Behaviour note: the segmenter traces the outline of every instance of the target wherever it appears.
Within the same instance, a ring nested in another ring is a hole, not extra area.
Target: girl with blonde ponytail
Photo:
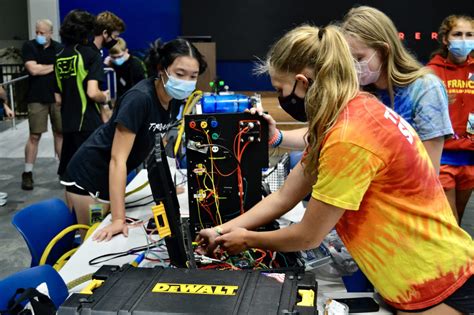
[[[232,255],[252,247],[275,251],[292,251],[315,248],[334,226],[354,259],[387,303],[400,310],[414,310],[429,308],[428,314],[455,314],[474,311],[473,272],[474,245],[470,236],[457,225],[432,163],[420,139],[412,127],[401,117],[368,93],[359,92],[355,62],[342,32],[335,25],[320,29],[305,25],[291,30],[273,45],[259,71],[268,71],[272,84],[279,93],[280,104],[296,116],[308,118],[308,145],[302,160],[292,171],[282,187],[242,215],[217,227],[201,230],[197,238],[201,251],[211,254],[218,245]],[[304,217],[300,222],[279,230],[266,232],[252,231],[282,216],[304,198],[308,193],[312,193]]]

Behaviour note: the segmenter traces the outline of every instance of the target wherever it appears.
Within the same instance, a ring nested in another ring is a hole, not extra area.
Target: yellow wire
[[[56,271],[58,271],[63,267],[67,260],[71,256],[78,250],[78,247],[76,247],[63,254],[56,262],[53,267]]]
[[[204,227],[201,217],[200,212],[201,214],[201,208],[200,210],[199,203],[200,203],[198,200],[197,204],[198,208],[198,214],[199,220],[201,227],[201,229],[204,229]]]
[[[70,290],[83,283],[92,279],[93,272],[88,274],[84,275],[71,281],[67,283],[67,287],[69,291]]]
[[[212,176],[206,171],[205,174],[207,179],[208,177],[211,182],[213,188],[211,190],[209,187],[208,188],[205,179],[203,182],[203,186],[207,189],[204,191],[209,191],[213,193],[213,196],[215,200],[216,210],[216,214],[218,218],[218,223],[221,224],[222,224],[222,219],[220,214],[219,205],[219,198],[216,193],[214,181]]]
[[[214,169],[214,163],[212,153],[212,147],[210,147],[210,151],[211,169],[211,181],[213,189],[213,193],[215,201],[216,209],[216,213],[218,220],[219,225],[223,224],[220,212],[219,205],[219,199],[215,185],[214,180],[214,172],[213,167]],[[207,140],[209,145],[212,146],[212,143],[209,136],[209,132],[205,130]]]
[[[39,265],[44,265],[50,252],[56,243],[64,236],[72,231],[79,229],[84,229],[88,230],[90,228],[88,225],[80,224],[76,224],[67,227],[57,234],[49,243],[46,247],[43,253],[39,262]]]
[[[139,191],[146,187],[149,183],[150,182],[146,181],[144,183],[131,191],[125,193],[125,197],[126,197]]]
[[[212,184],[212,179],[210,175],[206,170],[205,172],[206,176],[205,177],[202,183],[203,183],[203,186],[207,189],[205,190],[213,192],[213,189],[209,188],[206,183],[206,180],[208,177]]]
[[[184,116],[188,114],[198,101],[201,99],[203,92],[199,90],[196,90],[196,91],[192,93],[190,97],[188,99],[184,107],[182,114],[182,121],[179,127],[177,136],[174,148],[174,155],[176,156],[179,149],[184,131]]]
[[[86,240],[97,228],[101,223],[102,222],[97,222],[95,223],[91,226],[90,227],[87,231],[86,236],[85,234],[84,240]]]

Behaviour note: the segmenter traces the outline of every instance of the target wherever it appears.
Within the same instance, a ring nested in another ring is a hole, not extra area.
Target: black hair
[[[88,12],[83,10],[72,10],[66,15],[60,28],[60,35],[62,40],[66,45],[79,44],[85,44],[92,35],[95,23],[95,16]]]
[[[202,55],[193,44],[184,39],[178,38],[164,43],[159,39],[155,40],[151,45],[145,60],[151,76],[156,75],[159,70],[163,70],[169,67],[177,57],[188,56],[195,58],[199,64],[199,74],[201,74],[207,69],[207,64]]]

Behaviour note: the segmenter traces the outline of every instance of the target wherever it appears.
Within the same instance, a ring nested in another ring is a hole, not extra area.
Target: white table
[[[103,254],[119,252],[138,246],[147,245],[146,235],[144,230],[141,226],[129,227],[129,234],[127,238],[122,234],[114,236],[109,242],[97,242],[92,240],[92,236],[85,240],[74,255],[68,261],[59,272],[65,282],[68,283],[88,274],[93,273],[99,269],[102,264],[90,266],[88,262],[92,259]],[[126,197],[126,205],[143,204],[153,200],[151,190],[149,184],[140,190]],[[152,216],[151,207],[156,204],[153,202],[148,205],[127,210],[126,216],[141,219],[146,223]],[[132,181],[127,185],[126,192],[132,191],[148,181],[147,170],[141,170]],[[178,200],[180,204],[181,212],[182,216],[189,216],[187,192],[185,187],[185,192],[178,195]],[[103,264],[121,265],[132,262],[136,255],[129,255],[114,259],[109,262]],[[96,230],[96,232],[110,223],[111,217],[110,213],[101,223]],[[177,181],[180,182],[182,175],[171,167],[172,175],[176,172]],[[71,292],[79,292],[85,285],[75,287]],[[159,240],[158,234],[151,237],[154,240]],[[146,266],[145,261],[140,266]],[[147,197],[141,201],[142,197]]]
[[[128,238],[123,235],[118,235],[114,237],[108,242],[99,242],[93,241],[91,236],[80,246],[78,250],[69,260],[59,272],[66,283],[70,282],[88,274],[93,273],[99,269],[102,264],[90,266],[88,262],[92,259],[103,254],[119,252],[135,247],[147,244],[145,230],[141,227],[130,227]],[[318,279],[318,307],[320,314],[324,313],[322,309],[322,304],[328,298],[361,297],[373,297],[373,293],[347,293],[342,281],[338,282],[331,282]],[[127,211],[127,216],[133,217],[147,221],[152,217],[151,208],[154,203],[149,205],[140,207]],[[127,196],[126,203],[128,204],[146,196],[151,196],[135,203],[142,204],[152,200],[150,187],[148,184],[146,187],[131,195]],[[133,190],[141,185],[148,180],[146,170],[141,170],[127,187],[127,192]],[[297,207],[281,218],[295,222],[300,221],[304,213],[304,206],[300,203]],[[189,216],[187,187],[183,193],[178,195],[178,200],[180,204],[181,215],[185,217]],[[136,256],[134,255],[130,255],[117,258],[103,264],[117,265],[121,265],[132,262]],[[176,173],[177,183],[181,181],[182,175],[171,166],[172,177]],[[71,293],[80,292],[87,284],[87,282],[70,290]],[[102,228],[110,223],[110,213],[103,221],[97,229]],[[392,314],[382,307],[379,312],[366,314]],[[154,264],[146,261],[139,265],[142,267],[150,267]],[[154,235],[152,240],[159,240],[159,237]],[[168,164],[173,165],[174,161]]]

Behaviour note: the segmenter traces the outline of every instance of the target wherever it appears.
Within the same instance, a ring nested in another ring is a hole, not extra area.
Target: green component
[[[213,140],[217,140],[219,138],[219,134],[215,133],[212,133],[211,137]]]
[[[219,85],[222,86],[224,86],[224,81],[220,80],[222,81],[219,81]]]
[[[209,83],[210,87],[213,87],[214,86],[214,82],[212,81],[210,82]]]

